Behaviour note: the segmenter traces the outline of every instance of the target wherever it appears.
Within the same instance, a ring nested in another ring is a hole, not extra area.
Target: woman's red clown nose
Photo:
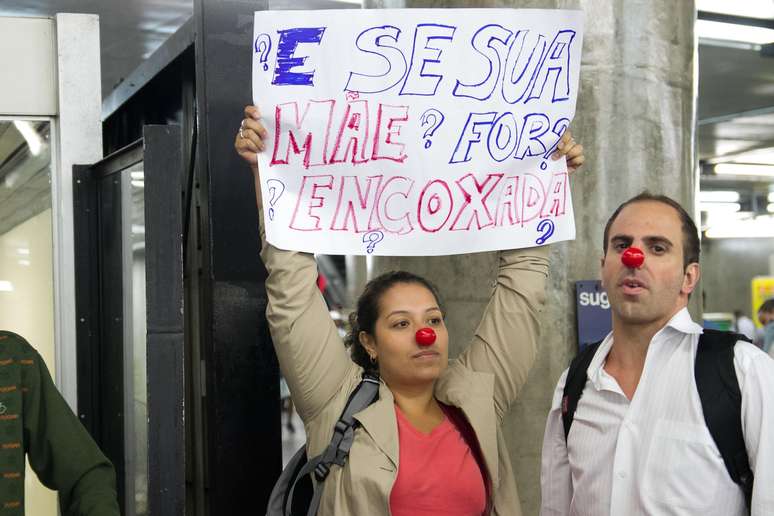
[[[417,344],[421,346],[429,346],[433,344],[436,339],[436,335],[435,331],[431,328],[426,327],[418,330],[415,335]]]

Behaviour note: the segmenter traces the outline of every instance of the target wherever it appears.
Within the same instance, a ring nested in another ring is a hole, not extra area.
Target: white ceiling
[[[1,0],[0,5],[0,16],[52,16],[57,13],[84,13],[100,15],[102,84],[103,98],[107,94],[186,21],[193,13],[193,0]]]

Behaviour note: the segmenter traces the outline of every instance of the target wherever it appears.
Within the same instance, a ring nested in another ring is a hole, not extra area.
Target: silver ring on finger
[[[244,139],[243,129],[240,126],[239,133],[239,137],[242,139]]]

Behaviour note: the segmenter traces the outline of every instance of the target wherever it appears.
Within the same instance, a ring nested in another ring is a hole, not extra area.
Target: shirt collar
[[[613,342],[612,332],[610,332],[600,344],[598,349],[587,370],[587,376],[597,390],[612,387],[607,384],[606,375],[602,374],[603,370],[603,366],[612,346]],[[664,332],[676,331],[683,334],[701,334],[703,331],[702,327],[693,321],[687,308],[687,306],[676,312],[673,316],[654,336],[651,343],[658,339]]]
[[[693,321],[687,308],[688,307],[684,307],[673,316],[667,324],[666,327],[670,327],[682,333],[689,334],[700,334],[704,332],[701,326]]]

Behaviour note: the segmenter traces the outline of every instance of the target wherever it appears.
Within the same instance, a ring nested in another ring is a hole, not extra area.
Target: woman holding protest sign
[[[366,370],[379,373],[379,399],[356,415],[358,424],[346,464],[331,468],[324,485],[318,515],[468,516],[490,514],[513,516],[522,514],[502,430],[503,418],[525,382],[536,355],[548,263],[546,247],[502,251],[499,255],[499,272],[490,300],[470,346],[457,358],[448,362],[448,338],[443,309],[435,288],[424,279],[407,272],[391,272],[369,281],[351,318],[352,329],[345,342],[351,350],[348,355],[316,284],[317,268],[312,254],[277,249],[266,242],[261,220],[262,258],[269,273],[266,283],[268,298],[267,316],[281,368],[307,432],[307,452],[310,458],[325,450],[346,404]],[[265,149],[266,132],[256,107],[248,105],[234,145],[237,151],[250,165],[255,179],[256,197],[262,220],[262,199],[257,154]],[[566,131],[553,159],[565,158],[571,173],[584,162],[583,150]]]

